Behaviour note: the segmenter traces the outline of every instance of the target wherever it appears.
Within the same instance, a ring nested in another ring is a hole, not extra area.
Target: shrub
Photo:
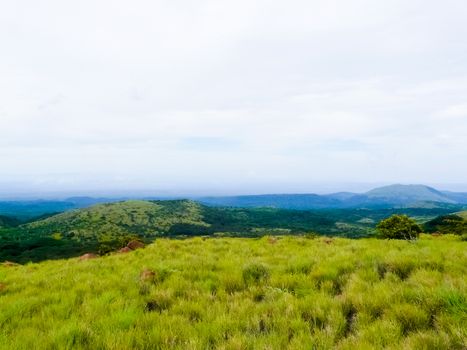
[[[405,215],[394,215],[386,219],[385,219],[378,223],[377,228],[378,234],[380,238],[393,239],[397,239],[412,240],[417,238],[422,231],[421,227],[412,219]]]
[[[309,239],[315,239],[320,236],[319,235],[319,234],[315,232],[308,232],[304,234],[304,238]]]
[[[265,266],[262,264],[254,263],[247,266],[243,269],[243,274],[242,274],[244,282],[247,284],[252,283],[259,283],[265,280],[269,279],[270,273],[269,274],[269,269]]]
[[[151,297],[146,303],[144,309],[147,312],[152,312],[154,311],[161,312],[165,310],[169,309],[173,302],[173,299],[171,295],[167,292],[159,292]]]

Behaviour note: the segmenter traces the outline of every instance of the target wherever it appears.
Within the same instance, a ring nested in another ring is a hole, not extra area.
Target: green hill
[[[148,349],[290,349],[465,349],[467,336],[467,276],[466,244],[451,236],[435,237],[424,236],[415,244],[403,241],[332,239],[308,239],[301,237],[267,237],[260,239],[229,238],[207,239],[193,238],[182,240],[160,239],[144,249],[126,254],[117,254],[86,261],[76,259],[49,261],[21,266],[0,265],[0,349],[101,349],[105,350]]]
[[[25,225],[24,229],[33,233],[49,234],[60,233],[61,236],[78,240],[84,240],[95,239],[101,241],[111,240],[116,237],[134,234],[143,238],[163,235],[176,225],[184,225],[202,228],[210,226],[202,219],[202,206],[192,201],[185,200],[173,201],[145,201],[133,200],[114,203],[100,204],[87,208],[67,212]]]

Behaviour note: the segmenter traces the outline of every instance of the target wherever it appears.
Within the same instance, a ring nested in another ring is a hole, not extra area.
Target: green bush
[[[244,282],[247,284],[254,283],[259,283],[265,280],[269,279],[270,274],[269,270],[265,265],[256,263],[254,263],[247,266],[243,269],[243,274],[242,274]]]
[[[390,217],[379,222],[377,226],[377,231],[380,238],[393,239],[397,239],[412,240],[417,238],[422,231],[421,227],[412,219],[405,215],[394,215]]]

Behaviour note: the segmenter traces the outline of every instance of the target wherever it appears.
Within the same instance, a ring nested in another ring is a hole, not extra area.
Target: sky
[[[376,185],[394,183],[425,183],[446,189],[467,191],[467,2],[463,0],[289,0],[285,1],[163,0],[105,1],[19,0],[0,2],[0,194],[29,193],[91,193],[116,191],[150,191],[154,194],[197,193],[201,194],[311,192],[367,189]]]

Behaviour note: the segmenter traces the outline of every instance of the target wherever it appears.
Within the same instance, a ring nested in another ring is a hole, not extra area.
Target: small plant
[[[153,311],[160,312],[169,309],[173,302],[172,296],[168,293],[164,292],[160,292],[156,294],[146,302],[144,310],[147,312],[155,312]]]
[[[378,223],[377,227],[376,227],[380,238],[393,239],[413,240],[417,238],[422,231],[421,227],[412,219],[405,215],[394,215],[386,219],[385,219]]]
[[[304,238],[309,239],[315,239],[320,236],[319,235],[319,234],[315,232],[308,232],[304,234]]]
[[[268,280],[270,275],[269,270],[265,265],[257,263],[254,263],[247,266],[243,269],[243,274],[242,274],[244,282],[247,284],[254,283],[259,283],[263,281]]]
[[[244,285],[241,276],[231,275],[227,275],[229,276],[224,276],[222,280],[222,284],[226,293],[231,294],[242,291],[244,289]]]

